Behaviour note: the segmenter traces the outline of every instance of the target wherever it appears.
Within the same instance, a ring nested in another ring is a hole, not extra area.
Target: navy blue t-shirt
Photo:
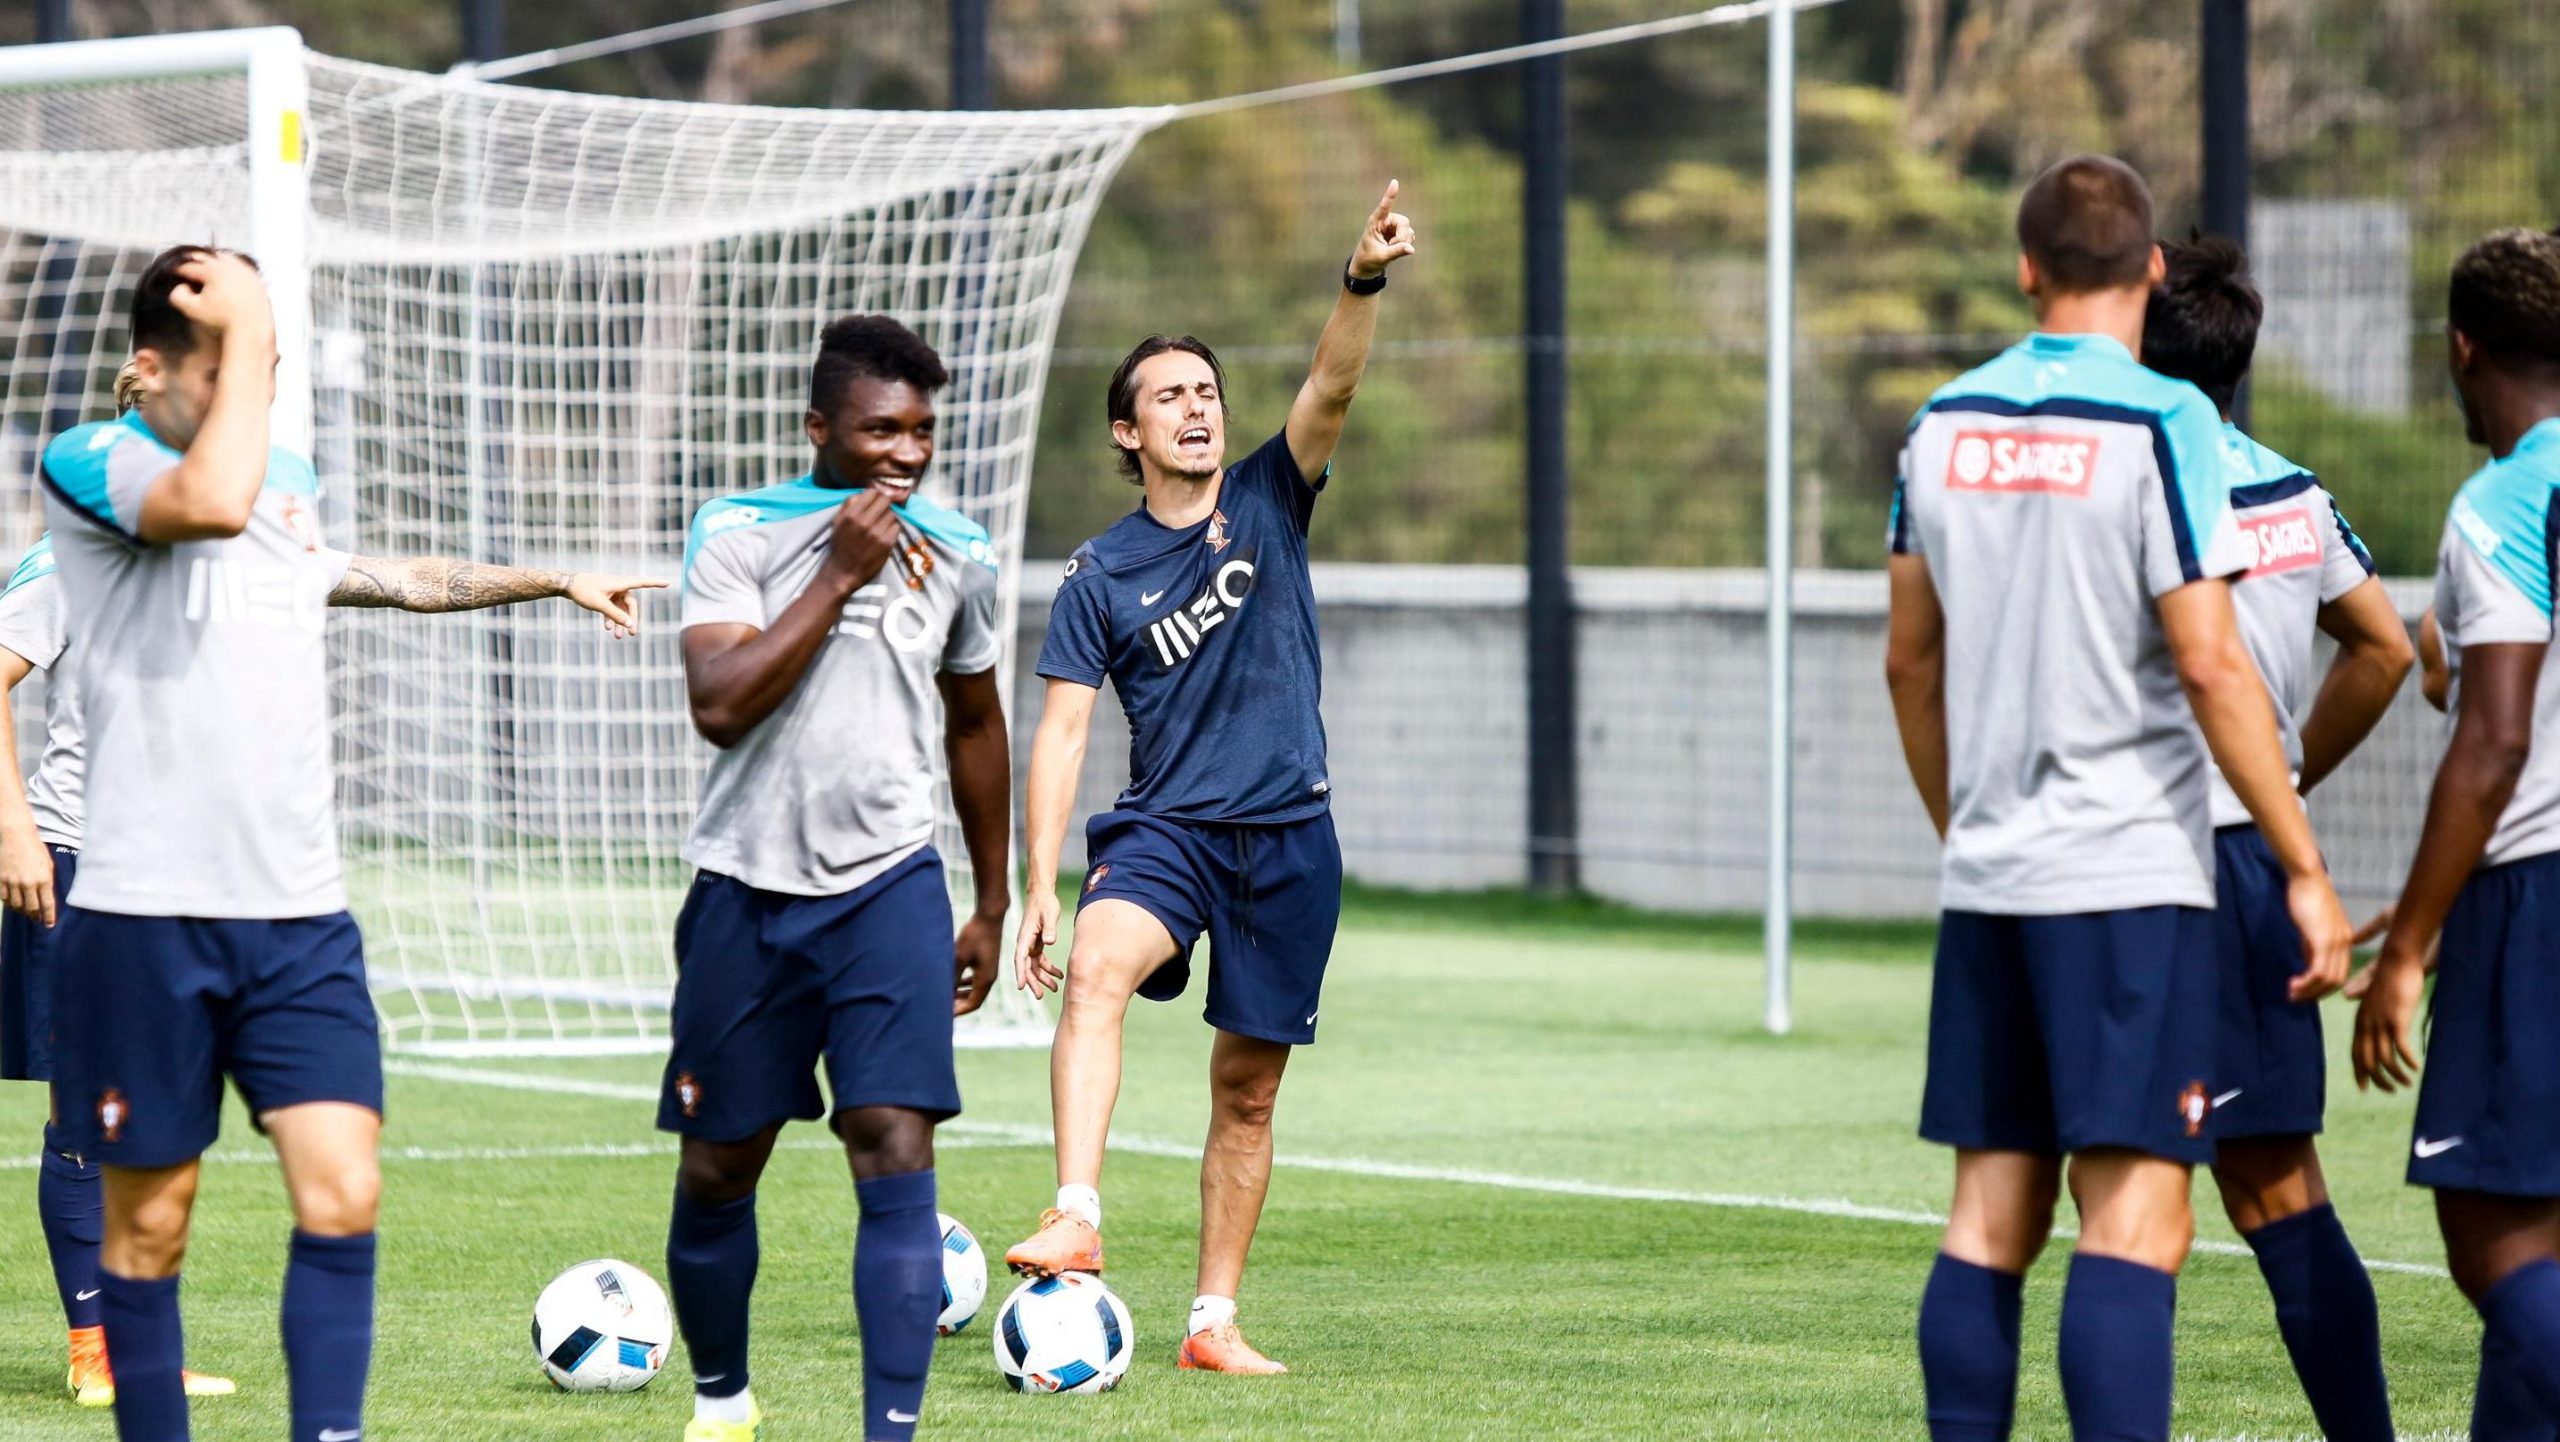
[[[1319,711],[1321,657],[1306,551],[1307,530],[1323,475],[1310,484],[1299,472],[1283,433],[1227,469],[1213,516],[1186,529],[1167,528],[1141,507],[1074,553],[1057,596],[1037,667],[1043,677],[1098,687],[1109,677],[1131,723],[1131,783],[1117,807],[1171,819],[1227,823],[1281,823],[1321,814],[1329,805],[1325,738]]]

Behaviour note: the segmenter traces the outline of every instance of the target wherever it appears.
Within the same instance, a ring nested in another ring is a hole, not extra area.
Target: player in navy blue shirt
[[[1198,1287],[1180,1367],[1261,1374],[1286,1370],[1245,1343],[1235,1325],[1235,1295],[1269,1182],[1272,1108],[1292,1047],[1314,1040],[1319,994],[1339,912],[1341,874],[1319,711],[1320,655],[1306,544],[1308,526],[1369,353],[1387,267],[1415,250],[1413,223],[1396,211],[1393,181],[1366,221],[1312,367],[1281,432],[1238,463],[1226,465],[1226,393],[1216,357],[1196,338],[1149,337],[1115,371],[1106,403],[1124,474],[1145,488],[1142,506],[1074,553],[1057,597],[1037,670],[1050,682],[1026,788],[1030,859],[1017,979],[1036,994],[1064,989],[1052,1064],[1059,1197],[1038,1232],[1006,1257],[1021,1272],[1101,1271],[1099,1172],[1120,1076],[1122,1020],[1132,994],[1170,1001],[1187,985],[1190,953],[1204,931],[1212,940],[1204,1017],[1218,1031],[1211,1055],[1212,1120],[1204,1160]],[[1131,721],[1131,787],[1088,824],[1088,871],[1067,971],[1047,956],[1057,932],[1056,868],[1097,693],[1108,679]]]

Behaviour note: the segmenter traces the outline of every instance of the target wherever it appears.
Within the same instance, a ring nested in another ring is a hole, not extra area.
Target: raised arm
[[[1000,926],[1009,905],[1012,768],[1008,736],[996,670],[967,675],[943,674],[939,680],[945,708],[945,745],[951,790],[975,880],[977,907],[956,938],[954,1014],[963,1016],[981,1007],[994,984],[1001,945]]]
[[[2357,1019],[2352,1059],[2359,1086],[2378,1085],[2388,1092],[2413,1081],[2417,1065],[2408,1035],[2433,957],[2433,944],[2455,899],[2483,855],[2530,756],[2536,695],[2547,644],[2505,642],[2463,647],[2463,705],[2434,782],[2419,843]]]
[[[54,923],[57,910],[52,856],[37,831],[24,783],[12,756],[12,764],[0,765],[0,902],[50,928]],[[0,738],[15,738],[16,726],[10,692],[35,669],[30,660],[0,645]]]
[[[1293,403],[1286,424],[1287,443],[1300,474],[1312,479],[1320,475],[1336,450],[1350,406],[1368,362],[1376,324],[1379,293],[1358,294],[1345,287],[1319,342],[1312,370]],[[1379,280],[1394,262],[1415,252],[1415,233],[1411,220],[1393,209],[1400,183],[1392,180],[1365,225],[1347,267],[1347,276],[1363,283]]]
[[[610,632],[618,638],[636,634],[639,629],[634,594],[637,590],[665,588],[664,581],[606,574],[518,568],[439,558],[389,559],[354,555],[347,572],[328,598],[331,606],[398,609],[415,613],[444,613],[488,608],[560,596],[603,617]]]
[[[2346,979],[2352,930],[2335,894],[2287,764],[2267,688],[2240,635],[2227,582],[2207,579],[2172,590],[2157,598],[2158,615],[2183,688],[2216,764],[2255,822],[2288,878],[2288,906],[2302,939],[2306,963],[2289,988],[2294,1001],[2312,1000],[2336,990]]]
[[[1936,831],[1944,839],[1950,819],[1949,772],[1944,697],[1944,613],[1925,559],[1917,555],[1899,554],[1888,558],[1889,602],[1886,674],[1908,769]]]
[[[270,302],[256,269],[239,257],[209,251],[179,267],[185,282],[171,292],[170,304],[195,325],[198,344],[218,346],[211,402],[178,463],[151,481],[139,507],[134,533],[144,541],[157,544],[237,536],[246,529],[269,464],[269,413],[275,395],[276,339]],[[164,372],[176,359],[162,357]]]
[[[2387,712],[2415,659],[2407,629],[2381,582],[2368,578],[2348,593],[2319,608],[2318,625],[2340,645],[2301,731],[2304,756],[2299,786],[2305,794],[2331,773],[2366,737]]]
[[[697,731],[715,746],[725,749],[738,743],[788,698],[841,618],[848,599],[879,574],[900,537],[898,522],[889,502],[877,489],[860,492],[837,509],[828,555],[804,590],[764,627],[729,621],[685,626],[682,641],[690,708]]]
[[[1063,971],[1046,957],[1046,949],[1055,944],[1060,908],[1057,896],[1057,864],[1080,778],[1097,687],[1053,678],[1049,681],[1025,789],[1027,864],[1024,913],[1016,938],[1016,982],[1040,997],[1063,984]]]

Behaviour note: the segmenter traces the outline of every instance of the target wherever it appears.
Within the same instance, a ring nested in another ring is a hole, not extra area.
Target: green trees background
[[[1150,330],[1198,332],[1229,358],[1240,447],[1276,426],[1302,372],[1357,219],[1388,175],[1402,178],[1426,251],[1396,275],[1380,351],[1347,438],[1316,547],[1336,559],[1511,562],[1521,555],[1518,72],[1498,69],[1175,125],[1148,139],[1112,191],[1077,274],[1052,370],[1032,514],[1032,553],[1060,554],[1134,502],[1106,455],[1100,389],[1117,355]],[[1894,450],[1909,412],[1932,387],[2006,343],[2028,320],[2012,284],[2009,206],[2026,175],[2077,149],[2112,149],[2151,175],[2171,235],[2192,223],[2198,166],[2194,0],[1848,0],[1805,16],[1800,48],[1799,561],[1876,565]],[[1587,52],[1570,61],[1573,553],[1591,565],[1749,565],[1761,561],[1763,32],[1749,25]],[[2253,148],[2261,197],[2396,201],[2410,214],[2408,322],[2357,339],[2411,371],[2410,405],[2382,412],[2339,404],[2278,363],[2261,367],[2255,419],[2260,436],[2328,478],[2390,571],[2428,570],[2446,498],[2473,465],[2440,375],[2442,278],[2452,257],[2486,228],[2553,222],[2560,163],[2549,97],[2560,74],[2560,0],[2254,0]],[[1337,0],[994,0],[996,93],[1005,106],[1079,107],[1189,100],[1506,44],[1516,39],[1517,0],[1358,0],[1358,54],[1346,53]],[[853,0],[835,11],[533,76],[540,85],[792,105],[940,106],[945,101],[943,0]],[[440,70],[458,47],[453,0],[76,0],[86,34],[285,21],[332,53]],[[698,13],[708,0],[514,0],[509,48],[525,51]],[[1576,31],[1689,10],[1696,0],[1574,0],[1567,26]],[[10,7],[0,43],[31,38],[28,7]]]

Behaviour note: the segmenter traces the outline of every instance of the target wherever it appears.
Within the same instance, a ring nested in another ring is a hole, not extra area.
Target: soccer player
[[[2326,1061],[2318,1007],[2294,998],[2303,949],[2286,904],[2285,876],[2248,813],[2217,771],[2212,784],[2222,1021],[2212,1127],[2217,1150],[2212,1170],[2231,1223],[2254,1252],[2273,1297],[2282,1335],[2314,1412],[2331,1442],[2387,1442],[2395,1435],[2381,1358],[2377,1308],[2370,1278],[2330,1203],[2313,1138],[2324,1121]],[[2218,236],[2163,246],[2166,273],[2145,314],[2141,359],[2150,369],[2203,390],[2222,414],[2231,503],[2249,554],[2248,569],[2231,582],[2242,638],[2271,695],[2289,763],[2305,793],[2331,772],[2383,717],[2414,661],[2408,633],[2355,532],[2315,477],[2229,424],[2229,410],[2252,359],[2263,307],[2237,245]],[[2314,700],[2310,665],[2318,631],[2340,644]]]
[[[634,581],[434,561],[378,561],[326,548],[312,507],[317,482],[308,459],[267,443],[277,345],[266,293],[246,257],[185,245],[156,256],[137,282],[130,321],[142,401],[119,420],[74,427],[47,446],[41,466],[87,755],[85,844],[59,923],[53,1008],[60,1147],[102,1165],[105,1217],[96,1289],[114,1374],[118,1433],[130,1442],[187,1438],[177,1286],[202,1154],[216,1137],[226,1075],[278,1152],[296,1220],[280,1309],[295,1442],[350,1442],[358,1436],[371,1339],[381,1088],[377,1024],[337,854],[322,628],[327,604],[450,610],[563,594],[627,632]]]
[[[997,677],[1001,623],[991,546],[980,526],[915,494],[936,452],[936,394],[949,375],[929,344],[889,317],[852,315],[824,328],[803,427],[813,449],[811,470],[791,482],[705,504],[693,519],[682,602],[683,648],[693,721],[716,752],[684,856],[700,869],[675,927],[679,971],[659,1125],[683,1137],[668,1240],[669,1287],[694,1368],[697,1404],[686,1442],[752,1442],[762,1421],[748,1373],[749,1303],[757,1269],[756,1186],[784,1121],[828,1116],[848,1155],[860,1211],[852,1278],[864,1373],[863,1438],[905,1442],[916,1429],[942,1296],[933,1128],[959,1111],[952,1018],[976,1010],[993,986],[1008,900],[1011,766]],[[956,935],[942,864],[933,846],[937,747],[943,753],[976,884],[976,910]],[[823,1058],[831,1097],[823,1101],[813,1072]]]
[[[0,594],[0,737],[15,738],[16,724],[8,693],[37,669],[48,672],[46,742],[36,773],[22,780],[13,767],[0,767],[0,935],[0,1078],[51,1081],[53,949],[57,902],[75,876],[82,821],[82,755],[76,685],[63,658],[67,643],[64,609],[49,534],[27,549]],[[98,1309],[97,1270],[103,1223],[102,1184],[96,1162],[62,1148],[58,1104],[51,1105],[39,1165],[38,1210],[69,1333],[68,1389],[83,1407],[111,1405],[114,1385]],[[189,1396],[228,1395],[237,1389],[230,1379],[189,1371],[182,1375]],[[140,380],[129,363],[116,378],[119,412],[140,403]]]
[[[2452,733],[2436,776],[2418,848],[2357,1018],[2353,1054],[2358,1083],[2393,1090],[2415,1079],[2410,1033],[2431,967],[2438,973],[2408,1181],[2434,1190],[2452,1278],[2486,1324],[2471,1436],[2489,1442],[2560,1437],[2560,1111],[2552,1102],[2560,1083],[2560,967],[2553,966],[2560,908],[2560,692],[2553,691],[2553,544],[2560,518],[2560,236],[2517,228],[2488,235],[2457,260],[2449,284],[2448,355],[2470,436],[2491,458],[2457,493],[2439,550],[2434,605],[2448,677]]]
[[[1341,857],[1329,810],[1316,615],[1307,571],[1307,528],[1368,358],[1388,268],[1416,248],[1393,181],[1366,221],[1341,278],[1343,288],[1283,430],[1237,464],[1225,465],[1227,408],[1222,368],[1198,339],[1151,336],[1126,357],[1111,377],[1106,408],[1124,476],[1143,487],[1142,505],[1074,553],[1055,602],[1038,669],[1049,682],[1025,799],[1031,860],[1016,953],[1017,979],[1037,995],[1064,988],[1051,1068],[1059,1191],[1038,1232],[1006,1255],[1017,1272],[1101,1271],[1099,1173],[1120,1079],[1123,1018],[1132,994],[1170,1001],[1187,986],[1190,953],[1204,930],[1212,938],[1205,1018],[1216,1031],[1210,1059],[1211,1120],[1204,1160],[1197,1288],[1179,1366],[1244,1374],[1286,1371],[1245,1342],[1235,1323],[1236,1295],[1270,1178],[1272,1107],[1293,1046],[1311,1043],[1340,903]],[[1132,724],[1131,787],[1087,825],[1088,871],[1066,972],[1047,957],[1057,931],[1056,869],[1098,689],[1110,679]]]
[[[2218,764],[2284,870],[2286,899],[2309,961],[2295,994],[2309,1000],[2344,979],[2349,932],[2292,783],[2270,700],[2235,623],[2228,582],[2249,564],[2229,503],[2220,421],[2206,396],[2135,362],[2151,287],[2162,277],[2147,186],[2121,161],[2086,155],[2059,163],[2032,182],[2018,208],[2019,282],[2037,312],[2035,334],[1939,391],[1914,420],[1901,460],[1890,532],[1888,678],[1911,775],[1946,846],[1921,1135],[1958,1150],[1950,1220],[1920,1307],[1919,1346],[1934,1442],[2006,1438],[2014,1406],[2023,1275],[2046,1243],[2065,1164],[2082,1225],[2061,1312],[2059,1365],[2075,1438],[2131,1441],[2169,1436],[2175,1279],[2191,1244],[2190,1167],[2209,1160],[2218,995],[2209,762]]]

